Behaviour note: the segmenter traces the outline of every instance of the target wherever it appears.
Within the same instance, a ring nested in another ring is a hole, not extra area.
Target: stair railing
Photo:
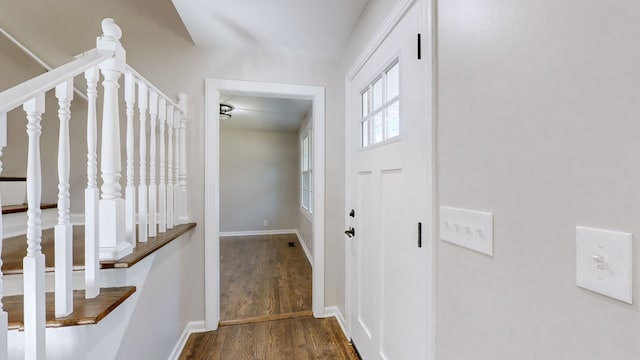
[[[188,222],[187,206],[186,140],[187,98],[181,93],[177,104],[126,64],[126,54],[120,42],[121,30],[112,19],[103,19],[102,24],[103,33],[96,41],[97,46],[68,63],[0,93],[0,160],[7,137],[7,113],[21,106],[26,114],[28,139],[27,182],[27,253],[23,261],[24,285],[24,318],[25,360],[45,359],[45,256],[42,251],[42,226],[40,205],[42,184],[40,145],[42,115],[45,111],[45,93],[54,88],[58,102],[59,132],[58,157],[58,222],[55,228],[55,317],[69,316],[73,311],[73,288],[72,279],[73,253],[73,227],[70,220],[70,150],[77,139],[71,139],[69,133],[75,78],[83,75],[87,85],[87,185],[85,191],[85,298],[96,298],[100,293],[100,260],[117,260],[132,253],[137,241],[143,242],[180,224]],[[121,188],[120,82],[124,83],[126,165],[125,194],[123,199]],[[100,159],[100,174],[103,183],[98,189],[97,113],[98,85],[102,74],[102,119]],[[0,303],[0,359],[7,358],[7,314]],[[137,190],[135,175],[136,141],[134,137],[136,100],[139,126],[138,151],[139,180]],[[159,149],[156,143],[157,120],[159,120]],[[0,271],[0,296],[2,293],[2,275]],[[148,147],[146,140],[148,130],[151,141]],[[147,150],[150,155],[149,166],[147,170]],[[160,162],[158,167],[156,157],[158,151]],[[168,125],[168,140],[164,133]],[[2,220],[0,216],[0,236],[2,230]],[[147,117],[151,124],[147,127]],[[150,180],[147,184],[147,171]]]

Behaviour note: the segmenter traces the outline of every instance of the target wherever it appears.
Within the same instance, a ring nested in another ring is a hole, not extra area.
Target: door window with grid
[[[361,115],[360,119],[361,149],[400,136],[400,68],[398,60],[397,60],[384,71],[370,84],[361,93]]]

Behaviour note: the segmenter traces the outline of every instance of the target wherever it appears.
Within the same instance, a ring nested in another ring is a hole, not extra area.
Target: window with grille
[[[361,114],[360,121],[361,147],[363,148],[400,136],[400,66],[397,60],[378,76],[365,90],[361,92]]]
[[[312,145],[312,131],[308,130],[303,135],[301,139],[301,207],[311,215],[313,212],[313,168]]]

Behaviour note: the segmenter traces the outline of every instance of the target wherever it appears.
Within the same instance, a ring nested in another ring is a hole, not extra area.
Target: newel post
[[[102,21],[103,35],[97,39],[97,49],[115,51],[114,57],[107,60],[100,64],[99,67],[104,78],[103,83],[104,93],[102,127],[101,162],[101,175],[103,182],[101,189],[101,198],[99,202],[99,229],[100,259],[117,259],[132,253],[132,244],[126,240],[125,219],[125,202],[122,197],[120,181],[121,175],[121,149],[118,92],[119,86],[118,81],[125,68],[125,51],[119,41],[122,34],[120,29],[112,19],[107,18]]]

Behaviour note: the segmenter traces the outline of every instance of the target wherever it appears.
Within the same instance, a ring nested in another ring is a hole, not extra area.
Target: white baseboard
[[[206,330],[205,327],[205,321],[192,321],[187,324],[184,330],[173,349],[168,359],[169,360],[178,360],[185,345],[189,337],[193,333],[202,332]]]
[[[346,321],[342,313],[338,307],[336,306],[328,306],[330,307],[325,307],[325,310],[324,317],[335,317],[343,332],[346,338],[350,341],[350,337],[346,329],[347,329],[346,325]]]
[[[313,258],[310,251],[307,246],[298,230],[295,230],[295,233],[297,237],[310,264],[313,268]]]
[[[291,234],[295,234],[297,230],[293,229],[282,229],[280,230],[275,230],[253,231],[248,231],[226,232],[220,232],[218,236],[225,237],[249,236],[264,235],[272,235]]]

